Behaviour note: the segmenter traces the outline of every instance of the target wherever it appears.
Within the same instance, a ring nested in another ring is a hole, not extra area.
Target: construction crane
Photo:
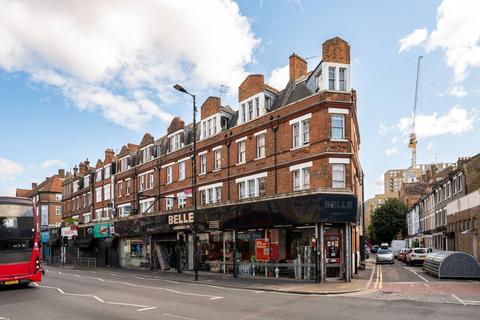
[[[417,141],[415,129],[416,113],[417,109],[418,97],[419,79],[421,63],[423,56],[418,56],[417,66],[416,81],[415,92],[413,112],[412,123],[412,131],[410,135],[408,147],[412,149],[411,164],[408,177],[408,182],[416,182],[416,176],[415,172],[416,166],[416,151]]]

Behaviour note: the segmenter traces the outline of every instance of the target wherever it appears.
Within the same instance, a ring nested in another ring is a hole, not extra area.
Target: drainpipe
[[[226,135],[225,136],[225,144],[227,148],[227,200],[230,201],[231,199],[230,180],[230,152],[231,140],[228,136],[228,134]],[[229,133],[231,135],[232,134],[231,132]]]
[[[279,119],[278,121],[279,116],[277,114],[277,118],[275,121],[273,116],[270,117],[272,131],[274,132],[274,186],[275,194],[279,193],[278,192],[278,176],[277,171],[278,173],[277,162],[278,164],[277,155],[277,133],[279,126]]]

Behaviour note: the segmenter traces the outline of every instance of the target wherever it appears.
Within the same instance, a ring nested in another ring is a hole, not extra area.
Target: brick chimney
[[[294,53],[289,57],[289,79],[290,81],[295,80],[304,76],[307,75],[307,61]]]
[[[88,166],[86,162],[90,163],[88,161],[88,160],[85,162],[81,162],[79,165],[79,172],[80,174],[84,174],[88,172]]]
[[[36,188],[37,187],[37,183],[32,183],[31,186],[32,186],[32,190]]]
[[[202,120],[221,111],[221,100],[219,97],[209,96],[202,105],[201,108],[201,118]]]
[[[59,169],[58,172],[58,176],[63,179],[64,177],[65,179],[65,169]]]
[[[240,84],[239,88],[238,99],[239,97],[239,102],[251,97],[256,94],[264,91],[265,87],[264,79],[264,75],[258,74],[251,74]]]
[[[75,165],[74,169],[73,167],[74,176],[76,176],[78,172],[78,167]]]
[[[107,148],[105,151],[105,158],[104,162],[106,163],[110,163],[111,162],[115,155],[115,153],[113,149]]]
[[[330,62],[346,64],[350,64],[350,47],[348,43],[344,40],[338,37],[336,37],[325,41],[322,45],[322,61],[326,62]]]

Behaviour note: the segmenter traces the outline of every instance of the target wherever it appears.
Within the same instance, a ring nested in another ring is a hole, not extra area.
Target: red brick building
[[[321,278],[331,277],[349,280],[359,261],[361,170],[359,155],[360,140],[355,91],[350,88],[350,48],[347,42],[337,37],[326,41],[322,47],[323,61],[308,72],[307,61],[295,54],[290,55],[290,78],[286,88],[280,91],[269,86],[260,74],[249,75],[239,86],[237,107],[223,106],[219,97],[209,97],[200,107],[200,117],[195,134],[192,125],[177,117],[172,120],[166,135],[156,140],[148,133],[138,145],[130,144],[123,146],[116,158],[115,170],[112,174],[112,191],[114,236],[118,237],[120,266],[137,267],[193,269],[193,246],[192,225],[198,226],[200,268],[204,270],[250,274],[274,275],[276,268],[279,274],[304,279],[314,279],[317,272]],[[192,214],[192,140],[197,138],[197,214]],[[266,256],[259,253],[260,246],[266,246],[270,253]],[[234,262],[234,255],[240,263]]]
[[[62,182],[65,177],[65,171],[61,168],[57,174],[46,178],[42,183],[32,183],[32,189],[16,189],[16,197],[26,197],[32,199],[36,209],[38,228],[41,232],[41,242],[43,243],[42,252],[43,259],[46,259],[59,251],[59,244],[55,241],[58,237],[58,229],[62,222]]]

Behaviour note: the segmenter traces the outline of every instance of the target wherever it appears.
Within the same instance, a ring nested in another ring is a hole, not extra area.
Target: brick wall
[[[338,37],[335,37],[324,42],[322,46],[322,60],[326,62],[333,62],[337,63],[350,64],[350,48],[349,44],[345,41]]]

